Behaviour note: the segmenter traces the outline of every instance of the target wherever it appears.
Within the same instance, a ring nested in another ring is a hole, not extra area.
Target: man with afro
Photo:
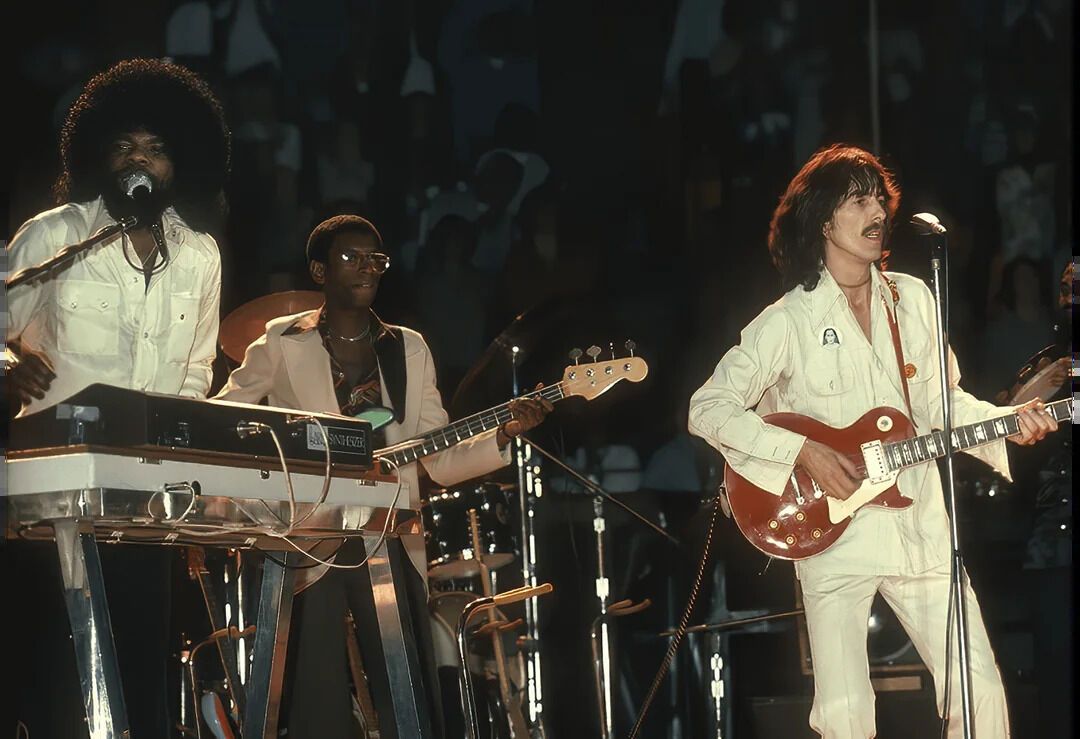
[[[69,111],[60,136],[61,173],[54,188],[59,206],[34,216],[19,229],[7,249],[12,272],[43,263],[66,246],[79,243],[128,216],[137,218],[135,227],[102,242],[58,268],[9,291],[7,341],[14,364],[8,377],[13,409],[24,415],[50,408],[93,382],[152,392],[204,398],[210,388],[219,321],[221,261],[213,231],[225,215],[224,185],[229,167],[230,139],[220,104],[205,82],[190,70],[163,60],[130,58],[91,78]],[[87,736],[86,709],[74,663],[55,547],[46,542],[13,542],[4,553],[15,638],[11,658],[23,666],[19,684],[8,696],[13,716],[0,715],[0,734],[26,732],[33,737]],[[170,705],[177,703],[167,675],[180,670],[170,629],[172,566],[176,551],[166,547],[103,547],[101,559],[131,736],[171,737]]]
[[[8,380],[23,415],[51,406],[94,382],[156,392],[203,398],[209,390],[219,321],[220,254],[211,234],[224,214],[224,187],[229,161],[229,136],[220,105],[206,84],[189,69],[161,60],[131,58],[92,78],[71,108],[59,138],[62,170],[54,189],[59,206],[37,215],[20,227],[9,247],[9,267],[13,272],[37,264],[128,215],[139,219],[136,227],[87,251],[61,270],[10,290],[7,340],[18,361]],[[136,184],[143,184],[150,194],[137,200],[127,193]]]

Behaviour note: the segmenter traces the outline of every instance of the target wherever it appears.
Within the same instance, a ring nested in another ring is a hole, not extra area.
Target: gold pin
[[[776,530],[779,526],[778,521],[774,520],[770,520],[768,525],[770,529]]]
[[[816,539],[820,539],[822,535],[822,533],[820,529],[816,528],[811,531],[812,538]]]

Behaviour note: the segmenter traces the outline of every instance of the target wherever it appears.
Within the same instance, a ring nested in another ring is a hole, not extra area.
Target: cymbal
[[[325,300],[322,291],[307,291],[295,290],[274,293],[256,298],[236,308],[221,322],[219,332],[219,342],[224,353],[231,359],[238,363],[242,362],[247,347],[265,332],[265,323],[279,317],[314,309],[320,307]]]

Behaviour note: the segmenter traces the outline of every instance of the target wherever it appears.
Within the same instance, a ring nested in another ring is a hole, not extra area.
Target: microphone
[[[153,188],[153,181],[145,172],[137,171],[126,176],[121,182],[122,188],[127,196],[132,199],[137,206],[139,211],[143,213],[149,212],[151,205],[151,195]]]
[[[946,229],[935,215],[926,212],[916,214],[911,218],[910,223],[915,227],[917,232],[921,235],[942,235],[946,233]]]

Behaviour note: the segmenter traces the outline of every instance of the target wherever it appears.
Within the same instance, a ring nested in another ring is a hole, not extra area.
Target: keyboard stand
[[[90,739],[129,739],[131,735],[128,722],[96,540],[92,531],[80,531],[78,519],[64,519],[53,522],[64,592],[80,684],[87,716]]]

